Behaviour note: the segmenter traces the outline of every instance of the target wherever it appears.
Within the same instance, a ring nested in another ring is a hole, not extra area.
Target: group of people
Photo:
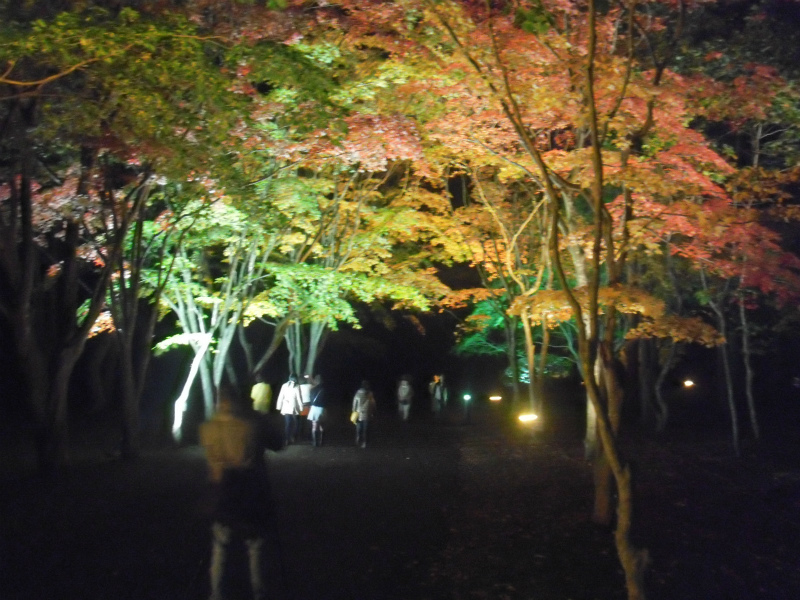
[[[443,374],[435,374],[428,387],[431,403],[431,410],[435,419],[440,418],[448,400],[448,393],[445,383]],[[412,379],[408,376],[404,376],[398,381],[397,394],[397,400],[399,416],[404,421],[408,421],[411,413],[411,407],[414,396],[414,390],[412,386]]]
[[[306,420],[311,423],[312,446],[321,446],[323,438],[323,427],[322,423],[327,402],[327,398],[324,392],[321,375],[305,375],[301,384],[296,374],[291,374],[287,382],[282,385],[276,403],[276,409],[284,418],[285,445],[294,444],[299,434],[303,434]]]
[[[302,430],[302,419],[304,415],[311,424],[312,446],[322,446],[323,420],[328,399],[324,392],[321,376],[305,376],[301,383],[296,375],[291,375],[279,391],[275,408],[284,417],[283,436],[272,435],[265,417],[271,410],[272,388],[262,377],[257,377],[248,402],[229,387],[220,386],[215,415],[200,427],[200,441],[205,450],[209,473],[212,527],[212,549],[210,571],[211,599],[216,600],[223,598],[223,577],[231,543],[235,538],[244,541],[248,554],[250,578],[254,599],[264,598],[266,594],[264,575],[264,548],[270,534],[275,532],[275,517],[264,455],[267,449],[280,450],[295,441]],[[356,427],[356,445],[366,449],[368,428],[376,412],[376,401],[369,381],[364,380],[353,397],[351,419]],[[410,377],[404,377],[398,382],[397,400],[400,419],[408,420],[414,393]],[[443,375],[435,375],[429,386],[433,414],[438,417],[448,399]]]
[[[321,446],[323,439],[323,422],[328,398],[324,392],[321,375],[305,375],[301,381],[296,374],[291,374],[286,382],[281,386],[276,403],[276,409],[284,418],[284,445],[294,444],[300,435],[304,435],[307,422],[311,424],[311,436],[312,446]],[[363,380],[352,401],[351,418],[356,427],[356,444],[362,447],[366,447],[368,423],[374,417],[376,404],[370,381]],[[411,414],[411,407],[415,396],[411,376],[402,376],[398,382],[396,397],[399,416],[402,421],[408,421]],[[431,408],[434,418],[439,419],[447,403],[448,395],[443,374],[436,374],[428,385],[431,402]],[[272,394],[270,385],[258,376],[251,392],[254,410],[265,414],[270,411]]]

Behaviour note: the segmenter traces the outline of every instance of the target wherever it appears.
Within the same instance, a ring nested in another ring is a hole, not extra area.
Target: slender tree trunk
[[[749,417],[752,431],[755,439],[760,439],[760,431],[753,390],[753,384],[754,374],[751,361],[750,330],[745,307],[743,294],[741,290],[739,292],[739,313],[742,332],[742,346],[743,358],[745,369],[746,383],[745,387]]]
[[[286,331],[286,338],[287,348],[289,352],[289,368],[290,372],[296,374],[299,378],[303,375],[302,371],[303,339],[302,324],[296,321],[290,324]]]
[[[504,327],[506,339],[506,358],[511,374],[512,396],[512,405],[517,406],[520,401],[520,371],[518,357],[518,347],[516,326],[517,320],[509,318],[504,318]]]
[[[122,428],[121,455],[123,459],[130,460],[137,457],[140,449],[139,442],[140,422],[139,399],[137,392],[137,385],[133,371],[133,358],[132,340],[129,335],[121,335],[119,343],[122,361],[121,378],[122,413],[123,411]]]
[[[69,384],[72,373],[83,348],[83,342],[79,342],[61,350],[58,356],[49,392],[49,433],[41,449],[40,462],[46,472],[50,472],[69,462],[68,396]]]
[[[95,337],[92,344],[88,346],[83,358],[86,366],[86,375],[88,382],[88,395],[92,411],[100,411],[108,405],[108,391],[109,379],[114,379],[108,375],[118,372],[115,364],[117,357],[109,351],[114,347],[114,334],[107,333]]]
[[[174,409],[172,432],[174,439],[178,441],[182,439],[183,432],[182,430],[184,417],[188,404],[188,400],[193,385],[213,339],[210,334],[206,334],[205,338],[198,344],[192,346],[194,354],[187,377],[181,392],[175,402]],[[209,414],[213,414],[213,405],[212,410]]]
[[[242,323],[238,323],[236,330],[238,340],[244,355],[248,381],[247,382],[248,385],[252,384],[254,380],[255,364],[252,345],[247,338],[246,329]]]
[[[213,367],[214,356],[210,357],[208,352],[205,352],[204,358],[201,362],[199,368],[199,374],[203,399],[204,411],[206,419],[215,413],[215,389]]]
[[[727,341],[719,346],[720,352],[720,357],[722,361],[725,386],[731,423],[731,427],[732,443],[735,455],[740,457],[740,440],[738,419],[732,375]],[[722,335],[727,338],[727,331],[724,316],[718,313],[718,324]]]
[[[286,339],[291,322],[289,316],[286,316],[275,325],[275,328],[269,345],[253,368],[253,374],[257,373],[264,367]]]
[[[709,305],[717,318],[717,324],[720,333],[726,341],[719,346],[720,357],[722,362],[724,379],[731,423],[732,443],[736,457],[740,455],[740,447],[738,417],[728,349],[727,330],[727,326],[725,314],[719,302],[709,299]],[[709,292],[709,288],[706,276],[702,269],[700,273],[704,291]]]
[[[526,355],[528,364],[529,376],[528,394],[529,406],[531,411],[536,411],[537,400],[535,397],[535,389],[538,378],[535,365],[535,346],[533,339],[530,322],[526,309],[522,315],[522,319],[526,348]]]
[[[667,376],[672,369],[676,353],[677,344],[673,341],[668,341],[669,347],[666,358],[658,374],[655,385],[655,395],[657,411],[656,412],[656,432],[663,432],[666,428],[669,417],[669,407],[664,394],[664,386]]]
[[[540,364],[540,374],[537,378],[536,395],[538,402],[538,406],[534,409],[543,415],[546,409],[545,402],[545,375],[549,351],[550,337],[550,331],[548,324],[547,317],[543,316],[542,327],[543,333],[542,342],[539,360]]]
[[[318,358],[321,353],[329,331],[328,327],[325,323],[317,322],[312,322],[309,326],[309,334],[308,349],[305,364],[305,373],[312,375],[316,374],[316,365]]]

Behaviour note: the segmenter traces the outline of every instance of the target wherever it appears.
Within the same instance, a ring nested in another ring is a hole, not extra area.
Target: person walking
[[[413,397],[413,389],[410,382],[410,378],[404,377],[399,381],[397,391],[398,411],[402,421],[408,421],[410,414],[410,410]]]
[[[310,392],[310,406],[308,419],[311,423],[312,446],[316,447],[322,446],[323,434],[323,429],[322,422],[324,418],[326,405],[327,401],[322,384],[322,376],[318,374],[311,379],[312,385]]]
[[[436,374],[429,385],[429,389],[431,398],[431,406],[433,414],[435,420],[439,420],[448,400],[448,395],[443,374]]]
[[[297,429],[297,419],[303,408],[302,398],[296,374],[291,374],[287,382],[282,385],[276,404],[276,409],[284,416],[284,444],[287,445],[294,443]]]
[[[223,596],[223,579],[230,546],[234,540],[243,541],[247,548],[250,580],[253,596],[257,600],[265,598],[266,590],[264,578],[264,546],[270,532],[276,533],[273,499],[269,489],[269,482],[264,455],[266,448],[277,450],[264,426],[264,421],[258,419],[252,408],[244,404],[231,388],[223,387],[219,390],[216,414],[207,422],[202,424],[199,431],[201,444],[205,450],[208,468],[212,506],[212,547],[210,571],[211,600],[221,600]]]
[[[266,383],[264,376],[260,373],[258,373],[255,378],[255,383],[251,389],[250,396],[253,402],[253,408],[258,412],[262,414],[268,414],[271,408],[272,394],[272,389],[269,383]]]
[[[353,399],[352,411],[357,413],[356,428],[356,445],[360,445],[361,448],[366,448],[367,442],[367,434],[369,421],[373,418],[376,408],[376,404],[369,381],[364,380],[355,395]]]
[[[298,439],[305,439],[309,412],[310,411],[311,401],[310,393],[312,386],[312,376],[306,373],[299,382],[299,386],[302,402],[302,407],[301,411],[297,417],[297,435]]]

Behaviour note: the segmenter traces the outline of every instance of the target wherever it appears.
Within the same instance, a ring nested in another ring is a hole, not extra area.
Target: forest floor
[[[592,481],[579,438],[546,427],[541,431],[522,430],[500,407],[483,406],[466,423],[459,412],[436,424],[424,415],[401,424],[389,413],[375,422],[368,449],[355,448],[345,414],[331,416],[322,449],[303,441],[269,457],[279,536],[271,542],[267,569],[274,598],[293,600],[463,600],[474,599],[613,600],[626,598],[611,532],[594,526],[586,520],[592,504]],[[151,444],[138,461],[122,464],[96,448],[96,435],[74,429],[73,464],[47,481],[30,475],[8,460],[0,471],[0,596],[5,600],[146,600],[198,600],[208,596],[209,529],[199,503],[205,484],[205,465],[199,448]],[[784,422],[785,431],[768,437],[774,442],[745,448],[741,458],[733,457],[728,439],[697,435],[653,441],[632,439],[626,448],[636,472],[636,543],[650,551],[647,592],[650,600],[800,599],[800,456],[796,422]],[[228,586],[232,598],[248,598],[243,552],[233,555]]]

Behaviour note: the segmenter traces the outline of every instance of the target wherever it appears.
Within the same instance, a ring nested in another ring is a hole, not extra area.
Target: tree
[[[213,140],[226,126],[224,117],[215,110],[217,99],[228,94],[205,52],[205,42],[180,18],[152,24],[127,8],[112,16],[102,10],[61,14],[50,21],[5,24],[2,63],[3,156],[7,157],[3,174],[2,314],[11,331],[24,383],[25,400],[37,422],[40,466],[50,470],[67,459],[67,385],[72,369],[104,304],[109,281],[120,260],[127,233],[148,201],[155,173],[176,169],[197,157],[190,152]],[[210,76],[198,80],[197,73],[204,71]],[[77,308],[88,299],[80,315]]]
[[[659,66],[652,78],[638,68],[633,47],[637,37],[637,6],[627,5],[600,15],[591,1],[584,15],[571,5],[554,5],[551,13],[540,5],[520,7],[512,14],[463,3],[414,3],[414,17],[394,26],[386,19],[372,26],[383,30],[382,47],[392,48],[385,40],[389,30],[408,42],[393,53],[427,66],[427,82],[415,79],[408,88],[432,90],[434,108],[426,115],[429,136],[448,149],[485,164],[491,155],[531,189],[527,212],[532,216],[541,206],[546,215],[547,265],[553,270],[556,289],[525,288],[511,311],[530,324],[574,318],[582,376],[596,417],[601,451],[597,461],[612,473],[617,493],[616,543],[631,599],[644,597],[643,576],[647,553],[632,546],[630,536],[632,512],[631,472],[619,450],[622,387],[620,383],[617,337],[621,313],[639,313],[652,331],[671,323],[677,337],[679,320],[665,321],[658,300],[624,282],[627,255],[647,249],[645,233],[666,206],[726,197],[714,180],[732,171],[701,136],[685,126],[686,92],[673,78],[667,87],[665,65]],[[595,480],[598,487],[596,517],[608,521],[611,489],[601,467]],[[360,10],[372,20],[377,19],[375,4]],[[560,148],[549,141],[562,132],[565,139]],[[640,326],[633,335],[645,334]]]

